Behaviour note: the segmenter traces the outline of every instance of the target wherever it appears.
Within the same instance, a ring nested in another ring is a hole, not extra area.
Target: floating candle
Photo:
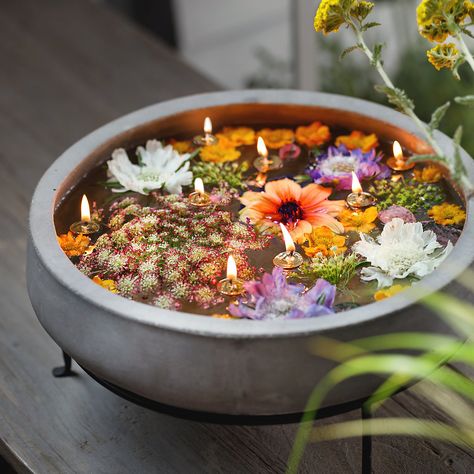
[[[83,195],[81,202],[81,220],[70,225],[70,229],[72,233],[79,234],[83,234],[85,235],[92,234],[98,231],[100,227],[98,223],[91,221],[90,210],[89,202],[86,196],[87,195]]]
[[[244,283],[237,278],[237,269],[235,260],[233,256],[229,255],[227,263],[227,267],[226,278],[218,282],[217,287],[218,291],[222,294],[229,296],[236,296],[242,294],[244,291]]]
[[[281,159],[277,155],[273,155],[269,156],[268,150],[262,137],[259,136],[257,142],[257,149],[259,156],[255,159],[253,163],[255,168],[260,172],[265,173],[271,170],[277,169],[281,168],[283,164]]]
[[[357,176],[353,171],[352,174],[352,193],[347,196],[346,201],[347,205],[352,209],[358,209],[365,208],[371,206],[375,203],[376,199],[370,193],[364,192]]]
[[[286,249],[285,252],[280,253],[274,257],[273,264],[284,269],[294,269],[298,267],[303,263],[303,259],[302,255],[296,252],[295,245],[291,236],[286,227],[280,222],[280,226],[282,233]]]
[[[398,171],[403,171],[411,169],[416,165],[413,163],[408,163],[406,158],[404,157],[403,152],[401,146],[399,142],[395,140],[393,144],[393,156],[388,159],[386,164],[392,169]]]
[[[189,195],[189,200],[192,205],[198,207],[203,207],[208,206],[211,202],[209,195],[205,193],[204,186],[203,182],[201,178],[196,178],[194,182],[195,191]]]
[[[210,118],[206,117],[204,121],[203,129],[204,131],[204,135],[200,135],[193,137],[193,141],[196,145],[203,146],[209,146],[217,143],[217,137],[212,134],[212,123]]]

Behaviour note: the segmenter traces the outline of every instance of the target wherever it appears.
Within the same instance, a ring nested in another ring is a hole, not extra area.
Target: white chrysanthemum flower
[[[112,154],[112,159],[107,162],[109,179],[120,183],[121,188],[111,189],[115,192],[132,191],[147,195],[150,191],[165,188],[170,194],[180,194],[183,186],[192,184],[193,175],[189,168],[190,153],[180,154],[175,151],[171,145],[163,146],[158,140],[148,140],[145,147],[137,147],[137,153],[140,157],[140,164],[136,165],[131,162],[125,150],[121,148],[115,150]]]
[[[364,268],[361,273],[361,278],[366,281],[377,280],[379,288],[391,286],[394,279],[403,279],[411,275],[421,278],[429,274],[442,262],[453,248],[450,241],[443,251],[438,251],[442,246],[438,243],[434,232],[429,230],[424,231],[421,223],[405,223],[401,218],[394,218],[384,226],[382,233],[376,240],[363,233],[360,234],[361,241],[354,244],[353,250],[367,259],[372,266]]]

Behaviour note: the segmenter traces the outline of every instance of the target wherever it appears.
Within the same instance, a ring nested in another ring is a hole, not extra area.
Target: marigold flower
[[[339,214],[338,218],[341,223],[346,231],[355,231],[365,233],[367,233],[374,229],[376,225],[374,222],[377,218],[378,212],[376,207],[372,206],[363,211],[357,211],[349,209],[345,209]]]
[[[374,300],[376,301],[380,301],[387,298],[395,295],[399,293],[407,288],[408,287],[403,285],[397,284],[394,285],[388,288],[378,290],[374,295]]]
[[[447,43],[445,44],[438,45],[428,51],[427,52],[428,61],[435,67],[438,71],[444,68],[452,70],[456,64],[459,58],[459,51],[454,43]]]
[[[443,176],[443,169],[436,165],[428,165],[420,169],[418,168],[413,171],[414,179],[419,182],[428,183],[435,183],[441,180]]]
[[[434,219],[435,223],[442,225],[458,225],[462,224],[465,220],[466,216],[466,212],[458,205],[445,202],[439,205],[435,205],[428,211],[428,215]]]
[[[60,246],[67,256],[70,257],[79,256],[85,253],[88,248],[90,244],[90,239],[88,236],[81,234],[76,235],[70,231],[66,234],[58,235],[57,239]]]
[[[240,151],[237,150],[232,144],[232,142],[225,137],[221,137],[217,143],[213,145],[203,147],[200,152],[200,156],[202,160],[206,162],[221,163],[234,161],[238,159],[241,155]]]
[[[366,153],[377,147],[379,145],[377,136],[374,133],[367,135],[360,131],[354,130],[348,135],[338,136],[335,141],[335,145],[338,146],[343,145],[349,150],[361,149],[363,153]]]
[[[104,279],[104,280],[97,276],[92,277],[92,281],[107,290],[113,293],[117,293],[118,291],[116,285],[114,281],[110,279]]]
[[[326,35],[332,32],[338,31],[341,26],[346,23],[349,16],[354,16],[360,21],[366,18],[373,8],[374,7],[374,3],[366,1],[348,0],[322,0],[319,6],[314,19],[314,27],[317,32],[322,32]]]
[[[286,145],[291,144],[294,140],[294,132],[290,129],[285,129],[283,128],[279,129],[275,129],[265,128],[257,132],[257,136],[261,136],[263,139],[267,147],[273,149],[278,149]]]
[[[335,234],[332,230],[327,227],[326,226],[313,228],[311,233],[305,235],[306,240],[302,246],[305,253],[308,257],[313,257],[319,254],[326,256],[335,255],[344,253],[347,249],[345,245],[346,239],[344,236]]]
[[[224,127],[222,131],[215,136],[220,139],[227,139],[230,144],[234,147],[245,145],[251,145],[255,144],[256,140],[256,136],[255,132],[252,128],[248,127]]]
[[[296,138],[297,142],[310,148],[321,145],[325,143],[330,140],[331,134],[328,126],[325,125],[318,121],[316,121],[307,126],[301,126],[296,129]]]
[[[328,198],[332,190],[316,184],[310,184],[303,188],[297,183],[289,179],[283,179],[275,181],[268,182],[262,192],[247,191],[240,199],[244,207],[240,214],[241,220],[250,222],[259,226],[262,232],[279,233],[279,223],[283,223],[288,229],[292,237],[296,242],[300,242],[304,239],[304,235],[312,232],[312,227],[326,226],[337,232],[342,232],[344,227],[334,218],[344,206],[344,201],[329,201]]]
[[[192,141],[188,140],[179,141],[173,138],[168,141],[168,144],[171,144],[174,150],[181,154],[188,153],[192,151],[194,147],[193,146]]]

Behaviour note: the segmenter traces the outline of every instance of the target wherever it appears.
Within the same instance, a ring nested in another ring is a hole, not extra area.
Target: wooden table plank
[[[186,421],[151,412],[126,402],[101,387],[80,370],[78,378],[54,379],[50,375],[51,368],[60,362],[60,352],[38,323],[27,298],[24,270],[28,205],[34,186],[48,165],[69,145],[98,126],[127,112],[160,100],[215,89],[214,85],[178,59],[176,55],[112,11],[84,0],[3,0],[0,21],[0,59],[3,67],[0,76],[0,150],[2,185],[0,189],[0,211],[3,219],[0,228],[1,275],[0,302],[0,452],[21,472],[48,473],[209,472],[283,472],[296,430],[296,425],[261,427],[220,426]],[[460,449],[436,443],[391,438],[375,440],[375,472],[467,472],[472,459]],[[358,472],[360,459],[360,440],[346,440],[309,446],[304,458],[301,472],[339,473]],[[438,414],[413,394],[401,394],[387,404],[381,414]],[[330,421],[356,418],[358,413],[350,413]]]

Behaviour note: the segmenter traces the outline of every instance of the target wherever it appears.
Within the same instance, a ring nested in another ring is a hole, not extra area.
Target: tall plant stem
[[[466,61],[470,66],[473,71],[474,71],[474,59],[465,42],[460,32],[457,32],[454,36],[458,42],[461,49],[464,55],[464,57]]]

